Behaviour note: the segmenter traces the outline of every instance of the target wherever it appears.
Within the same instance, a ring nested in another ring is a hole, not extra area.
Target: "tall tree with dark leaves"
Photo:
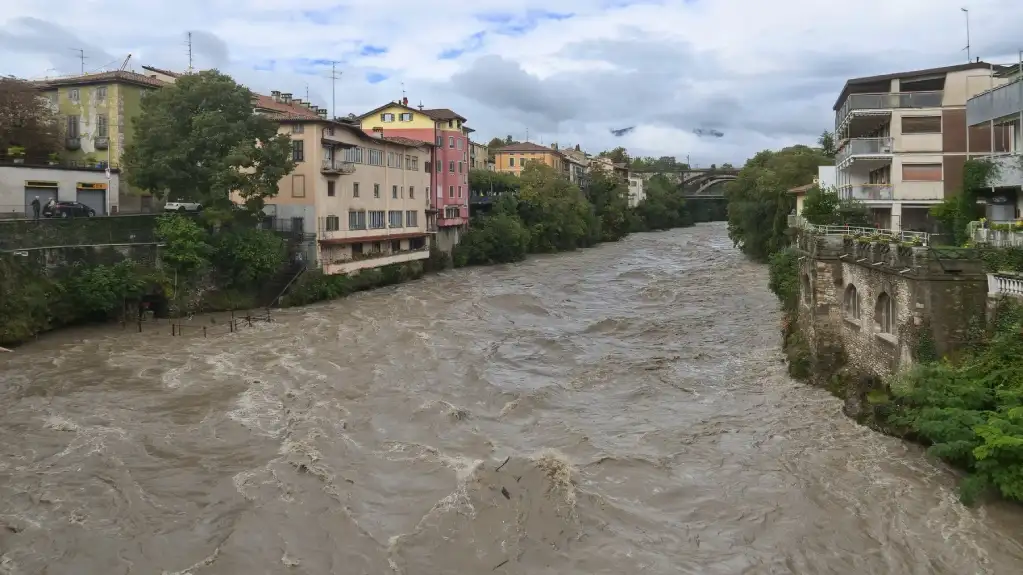
[[[819,137],[817,141],[823,155],[833,159],[837,153],[835,140],[833,134],[830,132],[825,130]]]
[[[143,102],[140,116],[136,119],[133,144],[125,151],[124,162],[129,182],[134,186],[151,192],[160,197],[196,201],[217,211],[231,207],[231,192],[237,192],[252,212],[262,210],[266,199],[276,195],[279,181],[294,169],[291,140],[287,135],[279,134],[276,122],[253,112],[253,93],[217,70],[182,76],[172,85],[150,94]]]
[[[10,148],[22,148],[25,158],[41,160],[63,148],[63,130],[57,114],[52,110],[50,103],[37,88],[28,82],[11,78],[0,78],[0,154],[7,154]]]

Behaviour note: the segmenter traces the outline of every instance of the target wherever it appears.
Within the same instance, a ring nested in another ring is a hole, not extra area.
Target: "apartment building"
[[[628,166],[623,163],[615,163],[610,158],[604,157],[595,157],[590,162],[590,170],[598,170],[606,174],[614,176],[623,182],[628,182],[630,171]]]
[[[996,167],[988,183],[991,187],[982,197],[986,204],[986,217],[993,222],[1019,219],[1023,214],[1023,194],[1020,189],[1023,184],[1023,59],[1019,64],[997,71],[994,77],[1002,81],[1001,86],[993,86],[984,92],[973,97],[967,102],[966,115],[968,125],[972,131],[987,131],[989,154],[970,154],[971,158],[986,158],[992,161]],[[969,148],[975,147],[972,141]]]
[[[62,119],[65,133],[64,149],[59,154],[64,163],[73,166],[103,170],[108,166],[118,167],[125,148],[130,144],[134,131],[133,121],[141,113],[141,103],[146,94],[165,85],[161,80],[128,71],[114,71],[89,74],[49,78],[33,82],[45,98],[49,99],[53,108]],[[122,182],[116,195],[112,191],[91,189],[79,200],[93,208],[97,214],[102,214],[153,209],[154,197],[147,193],[135,193],[126,182]]]
[[[933,231],[934,223],[928,212],[931,207],[960,191],[964,166],[968,153],[991,153],[989,126],[966,126],[966,107],[968,99],[1006,81],[996,76],[1000,68],[980,61],[966,64],[858,78],[847,81],[835,104],[835,137],[838,147],[836,159],[836,185],[842,197],[863,201],[872,210],[877,226],[899,230]]]
[[[588,155],[580,150],[568,148],[561,151],[562,152],[568,165],[568,172],[570,181],[581,187],[585,187],[588,183],[587,175],[589,170],[590,160]]]
[[[645,189],[645,181],[641,175],[637,174],[630,174],[628,177],[629,190],[628,195],[628,203],[629,207],[635,207],[646,198]]]
[[[402,138],[429,143],[432,154],[425,169],[431,173],[431,184],[434,194],[431,198],[432,208],[437,214],[437,245],[441,250],[450,251],[460,240],[462,234],[466,231],[469,219],[468,203],[469,199],[468,173],[470,168],[470,134],[474,131],[466,125],[467,119],[447,108],[427,109],[421,105],[418,109],[409,107],[407,97],[400,101],[390,102],[358,117],[362,129],[368,134]]]
[[[280,123],[279,132],[291,136],[296,169],[279,183],[278,195],[268,201],[266,212],[293,230],[315,231],[317,260],[326,274],[348,274],[364,269],[429,258],[431,238],[430,204],[432,143],[401,137],[365,133],[358,124],[327,119],[327,111],[275,90],[270,97],[259,96],[254,104],[257,110]]]
[[[471,169],[480,169],[493,171],[493,165],[489,159],[489,151],[487,146],[483,144],[474,141],[470,141],[470,165]]]
[[[495,152],[495,171],[520,175],[527,162],[534,161],[550,166],[559,173],[568,173],[568,163],[564,154],[555,147],[550,148],[530,142],[524,142],[503,146]]]

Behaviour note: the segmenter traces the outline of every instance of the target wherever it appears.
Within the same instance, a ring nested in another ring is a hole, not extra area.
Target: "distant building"
[[[520,175],[525,165],[532,160],[549,166],[559,173],[568,174],[568,163],[564,154],[556,149],[529,142],[524,142],[503,146],[495,152],[495,171],[503,173],[510,173]]]
[[[631,208],[636,206],[645,199],[645,182],[642,176],[638,174],[633,174],[628,177],[629,189],[628,203]]]
[[[587,175],[589,171],[590,159],[586,153],[570,148],[561,150],[568,164],[569,180],[583,188],[588,182]]]
[[[613,162],[609,157],[598,157],[592,159],[590,163],[591,170],[599,170],[608,175],[612,175],[623,182],[628,182],[630,171],[626,164]]]
[[[998,167],[988,183],[991,187],[990,193],[984,195],[987,218],[991,221],[1002,221],[1018,219],[1023,213],[1023,142],[1023,65],[1009,67],[994,74],[989,89],[971,98],[966,105],[966,119],[971,134],[987,134],[988,142],[970,142],[971,151],[981,152],[970,156],[988,158]],[[983,152],[977,148],[986,148],[988,152]]]
[[[470,141],[470,169],[480,169],[493,171],[493,165],[489,160],[489,151],[487,146],[474,141]]]
[[[112,168],[119,166],[124,150],[131,142],[134,131],[134,120],[140,113],[142,99],[150,92],[165,85],[162,80],[125,70],[45,79],[33,82],[51,102],[53,108],[61,118],[65,133],[64,149],[60,154],[62,160],[72,166],[85,166],[102,169],[109,164]],[[153,209],[154,198],[148,193],[134,193],[126,184],[119,186],[118,195],[105,202],[111,212],[126,212]]]

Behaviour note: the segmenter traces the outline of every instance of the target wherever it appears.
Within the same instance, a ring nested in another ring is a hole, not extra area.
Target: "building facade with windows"
[[[471,169],[477,169],[493,171],[494,168],[489,159],[489,150],[487,146],[470,140],[470,165]]]
[[[987,153],[1004,146],[1002,137],[992,138],[989,126],[967,126],[966,109],[969,98],[1005,81],[996,77],[999,67],[983,62],[852,79],[847,81],[835,104],[836,184],[841,197],[862,201],[870,208],[878,227],[910,231],[936,231],[928,209],[961,190],[964,165],[969,154]]]
[[[495,171],[520,175],[526,164],[532,160],[549,166],[559,173],[569,174],[569,163],[563,153],[556,149],[529,142],[524,142],[503,146],[495,152]]]
[[[585,188],[588,183],[587,175],[589,171],[590,159],[587,154],[579,150],[570,148],[562,150],[568,165],[569,178],[571,182]]]
[[[326,274],[346,274],[392,264],[427,259],[431,242],[431,229],[435,224],[435,215],[430,210],[432,143],[401,137],[365,133],[358,124],[326,119],[327,111],[280,92],[273,92],[271,97],[260,97],[257,108],[280,124],[279,133],[288,134],[292,141],[292,153],[297,168],[280,182],[277,196],[267,200],[266,213],[277,220],[278,227],[315,234],[315,257]]]
[[[427,168],[431,174],[431,186],[433,193],[430,199],[437,216],[437,245],[441,250],[450,251],[458,243],[468,224],[469,218],[469,192],[468,173],[471,167],[470,160],[471,145],[469,136],[474,131],[466,125],[467,119],[449,109],[412,108],[407,105],[407,98],[399,102],[388,103],[358,117],[362,129],[369,135],[404,138],[429,143],[432,151]]]
[[[972,130],[984,129],[989,136],[988,153],[970,155],[971,159],[982,158],[990,160],[996,167],[987,183],[990,187],[982,196],[986,203],[986,217],[993,222],[1021,219],[1023,214],[1023,144],[1023,60],[1015,66],[1006,67],[994,76],[1002,82],[1000,86],[994,86],[970,99],[967,103],[966,115],[968,124]]]
[[[125,148],[131,143],[134,131],[134,119],[141,113],[141,102],[146,94],[165,85],[163,81],[126,70],[43,79],[34,83],[61,118],[65,133],[64,149],[58,154],[67,165],[102,169],[109,165],[118,167]],[[120,187],[117,197],[107,198],[104,202],[112,213],[153,209],[154,198],[150,194],[134,193],[125,181]]]

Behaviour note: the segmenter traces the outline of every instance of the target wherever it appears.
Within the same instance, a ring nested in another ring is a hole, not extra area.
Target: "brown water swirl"
[[[581,252],[534,258],[522,264],[448,272],[409,284],[277,314],[277,322],[210,339],[102,327],[59,332],[0,359],[0,573],[9,574],[533,574],[998,574],[1023,572],[1023,511],[1007,503],[967,510],[956,501],[954,474],[927,459],[920,448],[869,431],[842,416],[839,400],[787,378],[779,349],[779,314],[762,266],[748,263],[732,248],[721,223],[630,238]]]

